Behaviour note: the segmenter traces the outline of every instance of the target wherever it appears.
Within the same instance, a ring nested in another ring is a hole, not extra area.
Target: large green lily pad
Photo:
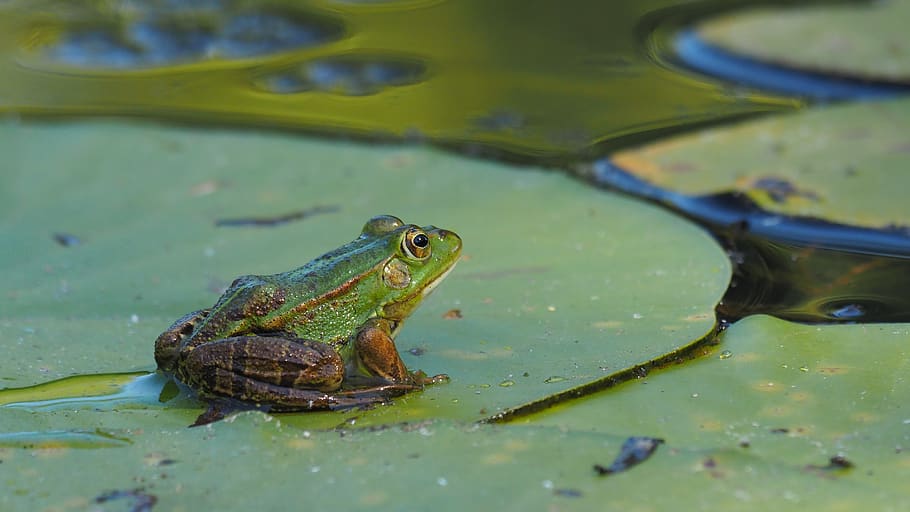
[[[711,44],[738,54],[790,67],[867,79],[910,83],[910,42],[906,36],[906,21],[910,16],[910,2],[903,0],[853,3],[841,5],[749,8],[709,19],[698,24],[697,29],[699,36]]]
[[[736,323],[726,331],[712,354],[677,369],[657,373],[591,398],[527,419],[539,426],[549,425],[566,430],[617,435],[648,435],[666,438],[667,448],[700,451],[703,460],[682,472],[682,478],[692,478],[691,472],[702,472],[704,485],[699,494],[705,503],[739,494],[745,505],[764,510],[773,503],[820,508],[901,510],[910,506],[910,494],[906,489],[908,422],[906,405],[910,399],[910,386],[907,381],[909,327],[905,324],[815,326],[796,324],[764,316],[753,316]],[[854,468],[828,467],[830,458],[841,456]]]
[[[103,438],[105,443],[64,446],[36,436],[0,437],[0,454],[5,487],[0,503],[5,510],[145,510],[137,504],[154,504],[154,510],[192,510],[202,508],[225,510],[275,510],[304,506],[309,510],[380,510],[423,509],[458,511],[477,506],[499,510],[553,509],[558,510],[663,510],[670,509],[703,510],[729,509],[744,510],[805,510],[806,505],[854,510],[863,506],[903,506],[905,497],[898,492],[870,493],[868,488],[843,478],[769,463],[743,450],[699,450],[677,445],[661,446],[649,460],[627,472],[601,478],[593,470],[594,464],[608,464],[617,454],[625,437],[544,427],[459,426],[444,422],[428,422],[376,431],[312,432],[297,429],[255,412],[209,428],[154,432],[82,433],[83,438]],[[809,496],[798,485],[811,483],[816,490]],[[72,470],[104,466],[103,472]],[[661,492],[654,492],[655,482],[661,482]],[[714,461],[714,468],[705,467],[708,460]]]
[[[710,510],[903,509],[910,505],[910,495],[905,490],[907,422],[906,342],[910,333],[906,325],[805,326],[765,317],[751,317],[731,326],[710,356],[621,386],[608,392],[525,419],[533,425],[461,425],[443,421],[424,421],[390,428],[318,432],[287,425],[286,418],[247,413],[203,428],[96,429],[0,435],[0,473],[8,490],[0,498],[3,509],[85,508],[106,497],[110,506],[125,506],[156,499],[160,509],[276,509],[303,502],[311,510],[424,508],[459,510],[478,504],[499,510],[554,509]],[[593,471],[594,464],[609,465],[627,436],[656,436],[665,440],[650,459],[626,472],[603,477]],[[12,409],[5,418],[36,414]],[[161,426],[163,413],[144,422]],[[103,466],[103,473],[71,470]]]
[[[0,149],[12,163],[4,176],[3,227],[10,248],[3,256],[8,275],[2,285],[7,304],[0,319],[4,386],[19,388],[77,375],[153,371],[152,344],[157,334],[182,313],[213,303],[221,289],[239,274],[285,271],[355,237],[366,218],[379,213],[392,213],[421,224],[431,223],[458,231],[465,243],[463,261],[403,329],[397,341],[408,365],[432,373],[448,372],[453,381],[398,399],[394,405],[364,412],[289,415],[285,419],[311,428],[333,426],[355,415],[362,424],[418,418],[451,418],[471,421],[584,384],[683,348],[711,332],[714,322],[713,308],[730,278],[727,259],[705,233],[653,207],[586,187],[563,176],[538,169],[508,170],[501,165],[465,160],[428,149],[361,146],[281,136],[104,123],[46,125],[10,123],[2,127]],[[121,396],[25,407],[39,412],[8,428],[34,432],[36,420],[49,429],[188,424],[200,410],[193,402],[156,403],[163,380],[144,379]],[[98,387],[117,391],[125,381],[119,376],[102,376],[0,395],[0,402],[18,402],[98,395]],[[324,213],[270,228],[215,227],[216,219],[279,215],[321,206]],[[56,232],[78,237],[82,244],[65,247],[51,238]],[[447,320],[447,311],[458,309],[464,318]]]
[[[610,157],[614,164],[658,186],[687,194],[697,195],[731,191],[742,191],[767,211],[789,215],[811,216],[839,223],[876,228],[910,224],[910,206],[904,192],[910,185],[910,175],[903,172],[910,160],[910,100],[893,101],[811,109],[803,112],[707,130],[666,140],[651,145],[616,153]]]

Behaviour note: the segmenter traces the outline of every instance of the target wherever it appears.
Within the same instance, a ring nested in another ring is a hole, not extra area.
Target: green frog
[[[155,340],[155,358],[159,368],[206,398],[238,401],[278,411],[349,408],[387,402],[390,398],[449,378],[445,375],[428,376],[421,371],[409,372],[392,341],[404,321],[454,266],[462,249],[461,239],[454,232],[430,226],[420,227],[385,214],[368,220],[358,238],[292,271],[266,276],[245,275],[235,280],[212,308],[195,311],[179,319]]]

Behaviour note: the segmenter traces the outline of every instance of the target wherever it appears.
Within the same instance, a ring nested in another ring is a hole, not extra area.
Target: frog
[[[156,339],[154,353],[158,369],[209,401],[227,400],[280,412],[372,407],[405,393],[448,380],[447,374],[429,376],[421,371],[409,372],[393,341],[405,320],[452,270],[461,255],[462,241],[455,232],[431,226],[418,227],[389,214],[369,218],[356,239],[322,255],[296,269],[272,275],[245,275],[235,279],[212,307],[182,315]]]

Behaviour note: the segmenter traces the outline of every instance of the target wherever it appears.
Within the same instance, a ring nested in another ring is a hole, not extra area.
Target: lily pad
[[[188,424],[200,409],[186,400],[157,403],[164,380],[138,385],[133,401],[123,399],[121,378],[104,374],[155,370],[151,349],[156,335],[182,313],[212,304],[226,285],[237,275],[273,273],[293,268],[355,237],[367,217],[388,212],[420,224],[432,223],[458,232],[466,243],[461,264],[404,326],[397,343],[409,367],[449,374],[453,380],[398,399],[394,405],[363,412],[287,415],[282,419],[312,428],[333,426],[356,417],[359,424],[437,417],[474,421],[518,405],[607,377],[627,368],[680,350],[713,331],[713,308],[729,280],[729,261],[705,233],[657,208],[586,187],[559,174],[537,169],[512,170],[497,164],[467,160],[423,148],[368,147],[270,134],[224,132],[98,122],[52,125],[11,123],[2,127],[0,148],[9,158],[11,172],[4,174],[4,230],[12,248],[2,256],[9,275],[2,285],[7,304],[0,318],[4,386],[17,389],[71,376],[98,374],[91,392],[79,393],[80,382],[49,393],[45,386],[0,394],[0,403],[58,400],[19,407],[36,413],[9,424],[8,430],[36,431],[35,416],[49,429],[68,429],[102,425],[109,428]],[[271,227],[216,226],[217,220],[275,216],[303,218]],[[97,394],[97,386],[114,387],[115,397],[60,400]],[[79,245],[60,245],[54,232],[79,237]]]
[[[910,84],[910,44],[906,36],[906,21],[910,15],[910,2],[903,0],[793,7],[762,7],[750,8],[711,18],[698,24],[697,35],[707,42],[730,52],[789,67],[863,79]]]
[[[562,510],[686,508],[712,510],[717,506],[740,509],[750,501],[767,506],[779,478],[797,476],[800,470],[784,471],[740,453],[714,454],[719,463],[749,464],[750,470],[734,480],[748,487],[725,493],[717,492],[723,483],[701,468],[704,452],[661,446],[649,460],[623,473],[602,477],[593,470],[595,463],[608,462],[618,454],[625,438],[606,434],[564,431],[552,428],[453,425],[446,422],[428,422],[372,431],[309,432],[255,412],[205,428],[160,432],[156,430],[104,433],[106,444],[74,446],[49,443],[39,438],[0,441],[5,489],[0,504],[5,510],[80,509],[105,506],[115,510],[140,509],[139,504],[149,503],[162,510],[211,508],[221,510],[278,510],[304,502],[308,510],[420,510],[461,511],[482,502],[484,508],[503,510],[553,509]],[[820,491],[829,493],[816,503],[856,504],[860,496],[838,481],[814,478]],[[91,468],[103,464],[104,472],[76,471],[72,468]],[[652,492],[657,480],[666,492]],[[747,493],[763,487],[761,495]]]
[[[896,509],[910,507],[910,496],[906,491],[908,424],[905,404],[910,400],[910,386],[907,381],[909,327],[905,324],[811,326],[792,323],[765,316],[753,316],[736,323],[721,336],[720,343],[707,356],[676,369],[656,373],[603,394],[527,419],[538,426],[548,425],[567,430],[615,435],[646,435],[664,438],[668,449],[696,450],[702,454],[700,463],[680,473],[683,479],[702,473],[699,497],[709,503],[738,495],[746,507],[780,507],[778,502],[829,509],[827,504],[853,508]]]
[[[613,164],[659,187],[691,195],[705,195],[723,192],[742,192],[765,210],[774,214],[814,217],[837,223],[874,228],[910,225],[910,203],[906,202],[904,192],[910,185],[910,177],[904,171],[910,159],[910,100],[902,100],[811,109],[796,114],[777,116],[734,126],[711,129],[662,141],[651,145],[616,153],[609,158]]]

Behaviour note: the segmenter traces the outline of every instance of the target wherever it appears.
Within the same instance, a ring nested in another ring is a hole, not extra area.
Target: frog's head
[[[361,238],[382,240],[389,257],[384,264],[381,278],[384,297],[378,315],[392,321],[397,325],[406,318],[449,272],[458,260],[462,246],[461,239],[454,232],[432,226],[419,227],[412,224],[405,224],[397,217],[386,215],[372,218],[364,226]]]

